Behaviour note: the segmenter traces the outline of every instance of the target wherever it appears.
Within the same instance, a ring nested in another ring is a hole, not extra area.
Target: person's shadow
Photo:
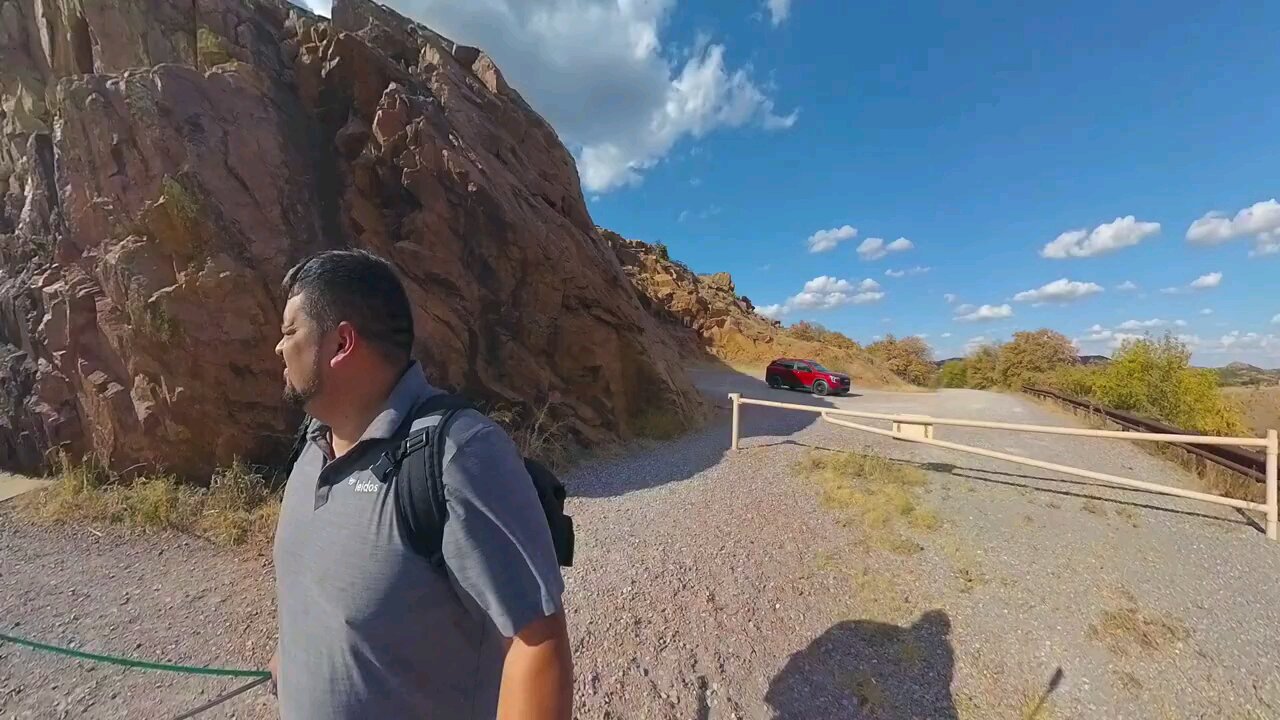
[[[867,718],[928,718],[932,720],[959,720],[951,691],[955,655],[949,638],[951,622],[943,610],[930,610],[908,627],[866,620],[840,622],[791,657],[771,683],[765,698],[779,720]]]

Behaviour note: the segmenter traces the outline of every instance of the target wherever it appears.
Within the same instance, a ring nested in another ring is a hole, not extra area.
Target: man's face
[[[276,347],[276,353],[284,362],[284,399],[289,403],[299,407],[304,407],[321,392],[323,386],[321,352],[323,338],[315,324],[303,310],[303,294],[292,296],[286,303],[282,321],[282,338]]]

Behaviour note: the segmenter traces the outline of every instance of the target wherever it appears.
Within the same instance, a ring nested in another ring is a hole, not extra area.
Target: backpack
[[[444,526],[448,517],[443,484],[444,440],[453,421],[461,411],[476,408],[460,395],[440,394],[427,399],[412,412],[412,422],[405,422],[397,433],[400,443],[382,454],[369,469],[382,483],[393,483],[394,499],[402,537],[413,550],[441,571],[444,566],[442,547]],[[564,513],[564,503],[567,493],[561,481],[540,462],[527,457],[522,459],[547,521],[559,566],[572,567],[574,547],[574,532],[572,518]],[[290,469],[306,445],[310,418],[305,418],[287,465]],[[426,422],[433,416],[440,418],[434,425]]]

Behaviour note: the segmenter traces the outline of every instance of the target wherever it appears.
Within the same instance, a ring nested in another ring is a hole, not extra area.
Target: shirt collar
[[[361,437],[360,441],[391,438],[416,407],[429,397],[440,392],[429,384],[419,361],[414,360],[403,374],[389,395],[383,409],[370,423]]]

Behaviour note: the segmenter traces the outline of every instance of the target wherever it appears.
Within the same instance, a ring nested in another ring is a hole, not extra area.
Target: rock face
[[[904,388],[904,382],[856,346],[837,348],[790,337],[779,322],[757,314],[750,299],[738,295],[730,274],[722,272],[708,275],[699,275],[668,257],[664,248],[637,240],[629,240],[611,231],[597,228],[609,242],[631,281],[638,299],[663,327],[686,356],[710,355],[729,362],[763,364],[777,357],[814,358],[835,370],[847,372],[856,384],[866,387]]]
[[[0,0],[0,410],[0,466],[38,471],[53,448],[93,455],[115,470],[162,467],[196,477],[239,456],[256,463],[277,460],[296,420],[280,401],[279,281],[294,261],[315,250],[346,246],[368,248],[392,260],[406,282],[417,318],[418,355],[437,384],[464,391],[476,400],[530,410],[546,406],[578,441],[590,444],[628,436],[637,419],[662,409],[689,417],[701,404],[679,365],[676,350],[633,294],[617,292],[627,276],[587,214],[572,156],[481,50],[461,46],[366,0],[336,0],[331,23],[280,0]]]

